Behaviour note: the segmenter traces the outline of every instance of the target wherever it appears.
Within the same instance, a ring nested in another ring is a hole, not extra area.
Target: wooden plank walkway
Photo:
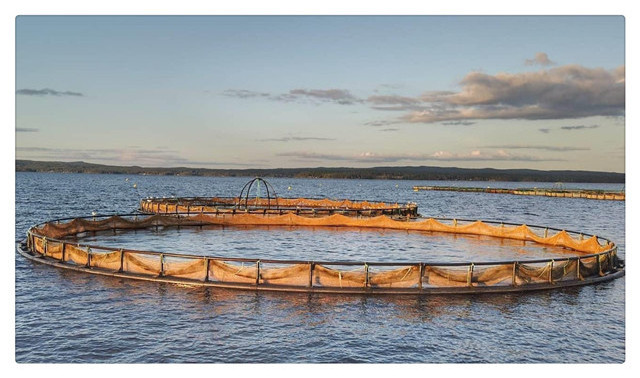
[[[413,190],[417,192],[422,190],[427,191],[443,191],[468,192],[506,194],[540,196],[570,198],[579,198],[603,200],[610,200],[625,201],[625,191],[619,191],[590,190],[576,189],[564,189],[542,188],[518,188],[514,189],[504,188],[498,188],[462,187],[440,186],[414,186]]]

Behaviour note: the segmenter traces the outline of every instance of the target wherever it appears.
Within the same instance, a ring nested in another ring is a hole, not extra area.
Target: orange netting
[[[141,201],[141,210],[151,212],[166,213],[185,212],[189,211],[196,212],[216,211],[216,205],[238,206],[273,207],[289,207],[339,209],[354,209],[358,210],[375,209],[396,209],[406,205],[400,205],[397,203],[392,203],[360,201],[321,199],[293,198],[274,198],[270,199],[262,198],[250,198],[245,200],[244,198],[213,197],[206,199],[207,205],[201,204],[203,200],[197,201],[184,199],[179,202],[171,202],[167,199],[150,199]]]
[[[610,242],[601,246],[596,236],[575,238],[563,231],[548,236],[548,230],[533,230],[525,225],[517,226],[493,225],[480,221],[464,224],[447,224],[432,218],[419,220],[395,220],[387,216],[367,217],[347,217],[339,214],[322,217],[307,217],[289,213],[279,215],[227,214],[155,215],[131,219],[115,216],[99,220],[75,219],[66,223],[46,223],[41,228],[31,228],[28,246],[35,253],[79,266],[151,276],[162,276],[202,282],[204,281],[251,285],[278,285],[303,287],[364,288],[464,287],[538,284],[600,276],[615,269],[615,245]],[[201,257],[128,250],[118,250],[95,247],[96,251],[86,246],[75,245],[58,238],[93,231],[120,229],[133,229],[157,226],[174,226],[178,225],[236,225],[323,226],[373,228],[384,228],[400,230],[429,231],[488,236],[536,242],[540,244],[566,247],[579,252],[598,255],[555,262],[551,260],[538,263],[497,263],[492,265],[436,266],[425,264],[408,264],[404,266],[385,266],[381,263],[371,267],[365,264],[344,266],[295,262],[286,263],[246,261],[240,262]]]
[[[561,231],[551,236],[537,235],[527,225],[515,226],[495,226],[479,221],[463,225],[459,224],[446,224],[432,218],[421,220],[401,221],[392,219],[387,216],[380,216],[368,218],[364,217],[358,218],[336,214],[324,217],[305,217],[289,213],[283,215],[263,216],[251,214],[221,215],[198,214],[190,218],[211,225],[263,225],[286,226],[316,226],[339,227],[382,228],[400,230],[441,232],[463,234],[478,235],[536,242],[540,244],[565,247],[584,253],[597,253],[610,249],[612,244],[601,245],[595,235],[583,240],[573,238],[565,231]]]
[[[67,223],[47,223],[43,227],[35,229],[36,232],[49,238],[58,238],[90,231],[100,231],[114,229],[134,229],[158,226],[195,225],[205,224],[212,225],[248,225],[344,227],[369,228],[382,228],[400,230],[439,232],[487,236],[535,242],[540,244],[564,247],[580,252],[589,253],[597,253],[605,251],[613,247],[612,243],[601,245],[595,235],[582,240],[574,238],[565,231],[558,232],[554,235],[549,236],[539,235],[526,225],[516,226],[508,226],[504,225],[496,226],[479,221],[467,224],[446,224],[432,218],[406,221],[396,220],[384,215],[375,217],[349,217],[339,214],[322,217],[305,217],[290,213],[268,216],[241,213],[236,215],[226,214],[200,214],[176,217],[172,216],[154,215],[138,220],[130,220],[117,216],[95,221],[83,219],[76,219]]]
[[[507,263],[488,266],[462,266],[448,267],[409,265],[385,270],[378,267],[354,266],[338,269],[320,264],[296,263],[275,267],[258,266],[255,262],[228,262],[200,257],[179,257],[127,250],[96,252],[89,248],[47,240],[43,237],[34,235],[31,240],[35,252],[76,265],[150,276],[165,276],[202,282],[207,281],[236,284],[328,287],[333,288],[397,288],[490,286],[521,285],[569,280],[578,280],[588,277],[600,276],[614,269],[614,255],[606,253],[599,255],[555,263],[551,260],[541,263]]]
[[[112,251],[114,252],[100,253],[92,253],[91,259],[90,266],[95,267],[112,270],[118,270],[120,267],[122,255],[123,251]]]

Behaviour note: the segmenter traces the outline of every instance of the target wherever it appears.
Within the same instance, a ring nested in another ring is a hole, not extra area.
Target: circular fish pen
[[[624,265],[617,255],[617,245],[608,239],[592,235],[546,227],[486,221],[420,217],[415,204],[396,204],[361,201],[298,198],[294,199],[278,198],[271,187],[265,197],[250,198],[247,185],[239,197],[145,199],[140,202],[140,212],[132,214],[104,215],[53,220],[32,227],[28,230],[26,240],[18,245],[18,251],[28,259],[62,268],[108,276],[181,284],[265,291],[378,294],[465,294],[531,291],[592,284],[624,276]],[[399,230],[409,232],[435,232],[456,235],[475,235],[501,239],[518,240],[540,246],[558,246],[572,252],[571,256],[563,257],[491,261],[329,261],[213,256],[151,251],[82,243],[82,235],[111,230],[116,237],[119,231],[155,228],[201,228],[206,226],[338,227],[342,228]]]
[[[188,215],[203,214],[230,215],[241,214],[270,215],[282,215],[288,213],[310,217],[318,217],[336,214],[359,217],[363,216],[368,217],[386,215],[393,218],[404,217],[418,218],[417,203],[396,204],[369,201],[320,199],[308,198],[280,198],[266,181],[256,178],[245,185],[238,197],[218,197],[206,198],[202,197],[176,198],[150,198],[140,201],[140,211],[144,213],[159,214],[184,214]],[[261,182],[266,192],[266,196],[261,197],[258,190],[255,197],[250,198],[250,191],[254,184],[259,190]]]

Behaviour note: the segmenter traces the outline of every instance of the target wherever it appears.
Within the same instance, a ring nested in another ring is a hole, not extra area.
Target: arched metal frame
[[[272,185],[262,178],[260,177],[256,177],[244,185],[238,197],[238,202],[235,207],[240,209],[249,210],[249,198],[252,187],[256,184],[256,187],[258,191],[256,197],[256,204],[260,198],[259,193],[260,183],[264,184],[267,194],[267,209],[271,209],[271,199],[275,200],[276,205],[275,209],[279,211],[278,197],[276,192]],[[241,207],[244,199],[244,208]]]

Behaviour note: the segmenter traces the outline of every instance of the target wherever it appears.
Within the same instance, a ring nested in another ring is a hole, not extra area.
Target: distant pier
[[[413,190],[417,192],[421,190],[434,191],[474,192],[481,193],[511,194],[516,195],[544,196],[549,197],[580,198],[602,200],[608,200],[625,201],[625,191],[619,191],[592,190],[578,189],[566,189],[544,188],[519,188],[515,189],[503,188],[498,188],[462,187],[440,186],[414,186]]]

